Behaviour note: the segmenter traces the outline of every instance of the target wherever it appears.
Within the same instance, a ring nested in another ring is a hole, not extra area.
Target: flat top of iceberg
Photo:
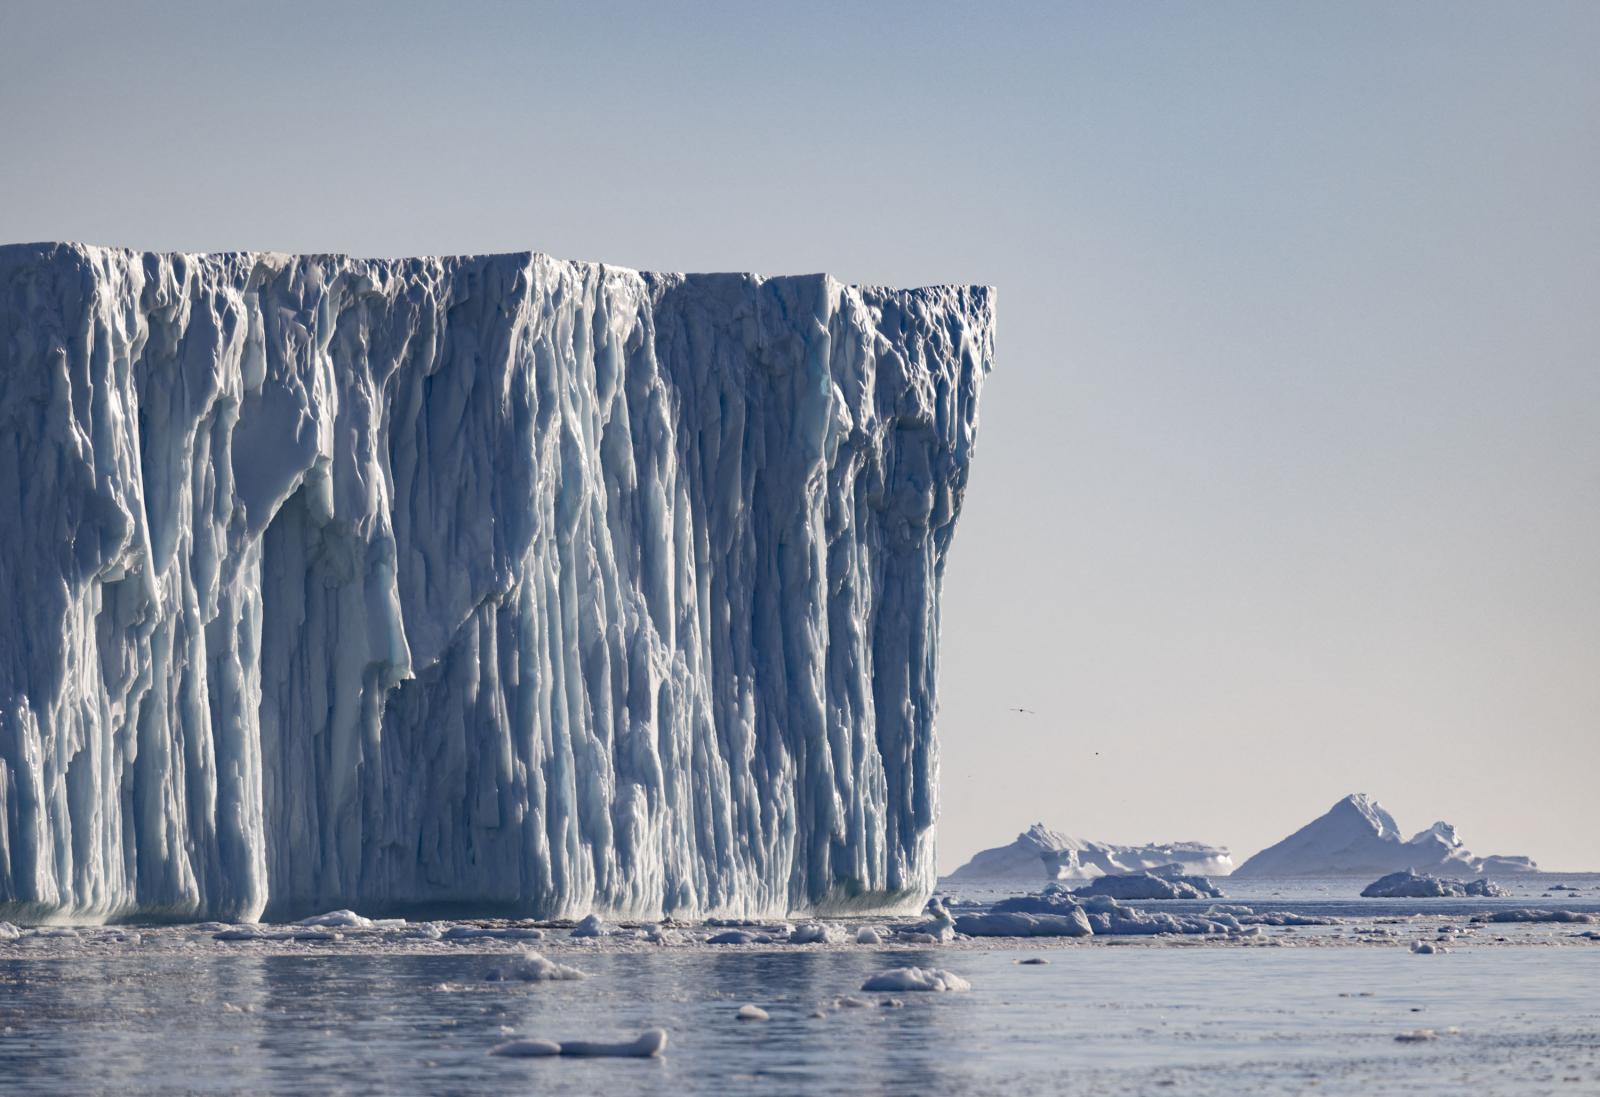
[[[318,262],[388,266],[404,264],[464,264],[488,262],[527,264],[540,260],[650,279],[700,279],[733,278],[763,284],[768,282],[821,280],[860,290],[915,295],[963,292],[993,295],[995,286],[982,284],[936,283],[902,287],[878,283],[848,282],[824,271],[774,275],[745,271],[675,271],[649,270],[601,260],[566,259],[533,249],[402,256],[363,256],[334,251],[290,252],[268,249],[224,249],[200,252],[148,250],[74,241],[34,241],[0,244],[0,258],[8,252],[45,252],[62,249],[95,255],[180,257],[191,262],[246,261],[280,267],[295,262]]]

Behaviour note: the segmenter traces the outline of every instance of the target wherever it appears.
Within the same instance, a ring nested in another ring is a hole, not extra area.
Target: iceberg
[[[1362,890],[1361,896],[1367,898],[1435,898],[1504,897],[1507,893],[1488,879],[1480,878],[1466,882],[1403,870],[1381,877]]]
[[[1352,794],[1339,801],[1329,811],[1288,837],[1247,859],[1233,874],[1240,877],[1369,875],[1402,872],[1469,874],[1537,871],[1537,866],[1526,857],[1474,857],[1449,823],[1438,822],[1407,840],[1394,819],[1377,801],[1363,794]]]
[[[0,917],[285,919],[337,908],[553,917],[919,909],[933,888],[938,751],[934,733],[940,586],[973,455],[980,388],[993,360],[993,293],[984,287],[881,288],[812,277],[656,274],[527,254],[386,260],[266,253],[154,254],[68,243],[0,247],[0,763]]]
[[[1007,845],[981,851],[945,878],[949,883],[1034,883],[1059,880],[1087,880],[1103,875],[1133,874],[1156,871],[1179,874],[1224,875],[1234,867],[1228,849],[1195,842],[1160,843],[1147,845],[1117,845],[1075,838],[1036,823]]]

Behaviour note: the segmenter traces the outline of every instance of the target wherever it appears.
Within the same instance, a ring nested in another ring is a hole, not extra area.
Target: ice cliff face
[[[157,255],[65,244],[0,247],[0,917],[252,917],[347,905],[371,911],[441,906],[535,914],[777,913],[792,909],[917,905],[932,886],[937,755],[934,724],[940,582],[972,455],[979,387],[992,359],[993,302],[984,288],[887,289],[844,286],[828,278],[652,275],[531,255],[381,261],[269,254]]]

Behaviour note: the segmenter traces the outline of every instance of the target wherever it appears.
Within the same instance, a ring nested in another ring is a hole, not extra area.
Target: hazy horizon
[[[1358,791],[1382,801],[1409,834],[1448,819],[1475,853],[1528,854],[1550,870],[1600,869],[1592,845],[1600,753],[1600,126],[1600,6],[1448,4],[963,7],[936,5],[767,9],[284,4],[264,9],[19,2],[0,7],[0,243],[68,239],[151,250],[268,250],[400,255],[532,250],[653,270],[826,271],[847,282],[998,286],[998,363],[983,396],[977,458],[943,592],[941,872],[1033,823],[1116,843],[1187,839],[1229,845],[1239,862]]]

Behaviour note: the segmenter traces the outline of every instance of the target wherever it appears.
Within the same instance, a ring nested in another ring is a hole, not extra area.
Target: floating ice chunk
[[[664,1029],[654,1028],[646,1031],[632,1042],[612,1043],[579,1040],[561,1042],[561,1055],[571,1057],[637,1057],[642,1058],[660,1056],[667,1043],[667,1034]]]
[[[541,928],[521,926],[497,927],[488,927],[473,925],[457,925],[451,927],[443,933],[443,939],[453,941],[483,939],[542,940],[546,934]],[[591,934],[580,934],[574,929],[572,936],[594,936]]]
[[[343,939],[343,935],[336,931],[321,927],[304,927],[290,931],[283,937],[289,940],[307,943],[330,943],[339,941]]]
[[[713,945],[745,945],[757,943],[757,936],[742,930],[729,930],[708,937],[705,943]]]
[[[221,942],[235,942],[259,940],[264,938],[263,932],[253,925],[240,925],[221,930],[213,935],[213,940]]]
[[[303,919],[295,923],[299,926],[337,928],[371,928],[375,922],[348,909],[340,909]]]
[[[882,944],[882,938],[878,930],[869,926],[863,926],[858,929],[856,936],[856,943],[866,945],[877,945]]]
[[[444,937],[444,932],[435,924],[429,922],[408,925],[396,935],[401,939],[407,939],[437,941]]]
[[[1073,893],[1079,896],[1106,896],[1123,900],[1160,900],[1213,898],[1222,897],[1223,893],[1204,876],[1160,875],[1148,872],[1133,874],[1110,874],[1097,878]]]
[[[1410,944],[1410,951],[1415,954],[1428,955],[1447,953],[1448,949],[1435,943],[1418,940]]]
[[[610,931],[605,925],[598,915],[591,913],[581,920],[570,932],[571,938],[596,938],[608,935]]]
[[[972,987],[967,980],[947,970],[911,966],[886,970],[867,979],[860,989],[864,991],[925,991],[929,992],[968,991]]]
[[[788,941],[792,944],[826,944],[838,942],[840,934],[834,926],[822,923],[807,923],[795,927],[789,935]]]
[[[535,982],[576,980],[586,978],[587,974],[581,970],[549,960],[537,952],[528,950],[508,963],[491,969],[485,976],[485,981],[510,981]]]
[[[1600,922],[1600,918],[1593,914],[1571,911],[1520,908],[1473,916],[1472,921],[1480,923],[1550,923],[1573,924],[1593,924]]]
[[[1466,882],[1420,874],[1405,870],[1386,875],[1368,885],[1361,893],[1362,897],[1375,898],[1428,898],[1480,896],[1485,897],[1502,897],[1507,893],[1487,879],[1478,879]]]
[[[8,922],[0,921],[0,940],[15,940],[21,936],[21,930],[15,924]]]
[[[853,995],[845,995],[835,1000],[835,1004],[841,1008],[855,1009],[866,1008],[875,1008],[876,1002]]]
[[[1073,907],[1070,914],[995,913],[964,915],[956,921],[956,928],[960,933],[973,937],[1086,937],[1095,932],[1083,910]]]
[[[1433,1041],[1438,1039],[1438,1033],[1432,1029],[1419,1029],[1398,1034],[1394,1038],[1396,1042],[1409,1043],[1417,1043]]]
[[[562,1052],[562,1046],[555,1041],[532,1038],[508,1040],[491,1048],[489,1055],[496,1056],[523,1058],[559,1056]]]
[[[736,1014],[736,1019],[743,1021],[765,1021],[771,1018],[767,1011],[753,1004],[745,1004],[740,1007]]]

